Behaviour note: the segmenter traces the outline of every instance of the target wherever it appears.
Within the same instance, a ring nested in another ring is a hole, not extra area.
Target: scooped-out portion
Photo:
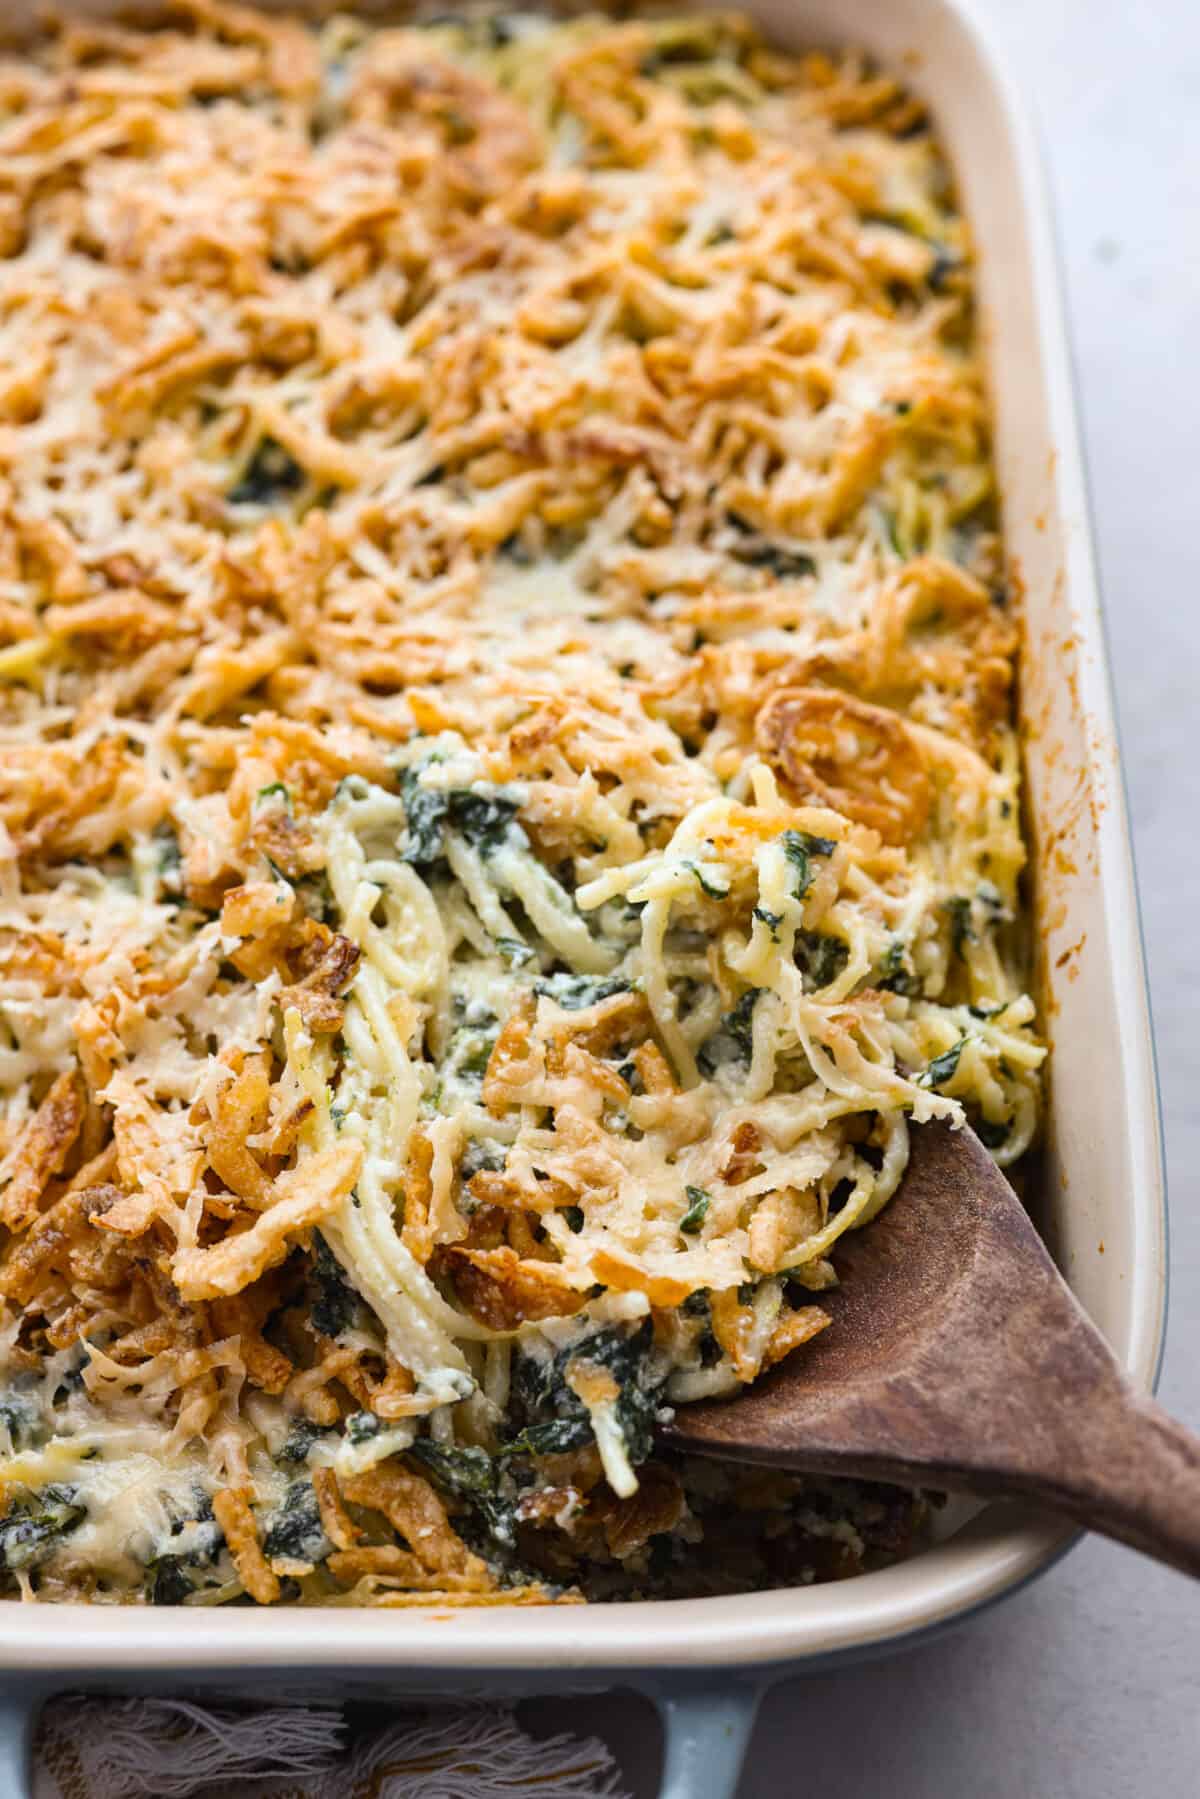
[[[973,320],[969,237],[921,105],[855,54],[780,56],[737,15],[624,21],[481,12],[380,29],[180,0],[156,30],[66,21],[0,73],[0,1578],[25,1598],[174,1603],[485,1604],[713,1593],[839,1577],[907,1552],[925,1519],[918,1495],[691,1461],[655,1448],[669,1408],[736,1391],[826,1328],[840,1240],[884,1207],[906,1168],[909,1120],[967,1118],[1006,1167],[1036,1132],[1042,1051],[1023,969],[1019,771],[1010,694],[1017,635],[1004,569]]]

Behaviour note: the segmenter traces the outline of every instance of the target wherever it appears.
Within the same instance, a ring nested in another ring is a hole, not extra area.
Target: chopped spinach
[[[260,442],[240,481],[230,490],[227,497],[234,504],[271,505],[285,495],[296,492],[304,484],[305,472],[292,456],[269,436]]]
[[[495,938],[495,946],[505,963],[510,967],[516,968],[523,967],[536,960],[536,952],[520,940],[509,938]]]
[[[13,1572],[33,1568],[53,1553],[59,1541],[81,1525],[87,1517],[87,1507],[80,1503],[75,1489],[65,1485],[52,1484],[35,1491],[18,1490],[11,1502],[8,1512],[0,1522],[0,1565]]]
[[[211,1495],[199,1481],[194,1481],[192,1488],[190,1505],[184,1516],[178,1518],[175,1528],[182,1529],[189,1522],[212,1523],[217,1531],[218,1540],[223,1542],[223,1537],[215,1525],[215,1515]],[[169,1504],[168,1509],[174,1511],[174,1506]]]
[[[505,841],[522,802],[498,787],[487,792],[474,789],[438,789],[422,786],[417,770],[407,768],[400,777],[401,794],[408,826],[408,843],[402,858],[417,868],[430,867],[443,857],[446,829],[453,830],[486,857]]]
[[[478,1516],[488,1535],[507,1549],[515,1548],[515,1513],[513,1503],[501,1491],[501,1476],[492,1457],[483,1448],[443,1445],[429,1438],[421,1438],[414,1442],[408,1454],[443,1490],[464,1500]]]
[[[817,566],[810,555],[776,543],[735,512],[730,512],[726,514],[727,522],[740,534],[740,541],[729,551],[734,559],[746,565],[763,569],[781,579],[797,579],[814,574]]]
[[[164,894],[172,898],[182,897],[183,891],[182,874],[182,854],[178,835],[170,824],[161,824],[156,828],[153,837],[159,883]]]
[[[894,552],[902,557],[906,555],[905,546],[901,539],[897,514],[893,508],[881,505],[872,508],[879,529]]]
[[[1011,1121],[997,1123],[981,1118],[973,1124],[976,1134],[985,1147],[992,1150],[1001,1148],[1008,1142],[1012,1127]]]
[[[941,293],[945,288],[949,277],[963,268],[962,260],[951,252],[943,244],[935,244],[934,249],[934,257],[927,279],[930,289],[935,293]]]
[[[599,977],[560,972],[542,978],[534,982],[534,993],[553,999],[563,1009],[571,1011],[584,1009],[630,989],[631,983],[622,977]]]
[[[357,1445],[366,1442],[378,1435],[382,1427],[382,1420],[375,1414],[368,1412],[358,1412],[348,1416],[345,1421],[345,1434],[350,1442]]]
[[[769,931],[773,942],[779,942],[778,927],[783,921],[783,915],[771,911],[763,907],[756,905],[753,909],[753,917],[765,926]]]
[[[968,1039],[963,1037],[948,1050],[931,1060],[924,1071],[917,1078],[917,1084],[925,1087],[936,1088],[948,1083],[956,1073],[962,1052]]]
[[[181,1605],[195,1590],[193,1584],[184,1571],[185,1564],[182,1558],[172,1555],[165,1555],[147,1563],[144,1578],[144,1591],[149,1603],[156,1605]]]
[[[263,1552],[268,1559],[279,1557],[312,1563],[318,1562],[328,1555],[332,1546],[323,1529],[316,1494],[311,1481],[299,1479],[291,1483],[280,1506],[273,1516],[263,1538]]]
[[[314,1328],[329,1337],[337,1338],[353,1321],[359,1303],[357,1294],[346,1280],[343,1270],[319,1231],[314,1231],[312,1278],[317,1290],[317,1295],[312,1305],[310,1315]]]
[[[499,1452],[506,1457],[517,1455],[543,1456],[565,1453],[584,1446],[594,1440],[590,1420],[581,1404],[580,1416],[557,1418],[542,1423],[527,1426]]]
[[[497,554],[519,566],[530,566],[536,559],[522,541],[518,533],[514,533],[500,543]]]
[[[723,1020],[724,1028],[746,1060],[750,1060],[753,1053],[753,1011],[762,989],[750,988],[739,999]]]
[[[782,834],[780,842],[786,857],[796,870],[797,877],[794,891],[796,899],[803,899],[813,879],[812,856],[831,856],[837,847],[836,841],[789,829]]]
[[[728,885],[722,886],[710,880],[698,863],[691,860],[685,860],[682,866],[692,874],[703,893],[708,897],[715,900],[723,900],[728,898],[730,889]]]
[[[214,1516],[211,1495],[198,1483],[193,1486],[190,1500],[181,1514],[175,1500],[167,1495],[161,1495],[165,1508],[172,1517],[170,1535],[175,1547],[171,1550],[172,1560],[190,1567],[209,1567],[215,1562],[225,1546],[224,1535]]]
[[[583,1230],[585,1219],[585,1214],[580,1206],[570,1206],[563,1209],[562,1215],[573,1234],[578,1234]]]
[[[11,1388],[0,1394],[0,1427],[7,1430],[14,1453],[37,1447],[46,1434],[42,1421],[40,1409],[31,1396]]]
[[[479,1029],[472,1026],[464,1026],[455,1032],[447,1049],[446,1068],[461,1080],[469,1082],[481,1082],[489,1064],[498,1034],[496,1030]]]
[[[757,543],[739,548],[734,553],[736,559],[751,566],[762,568],[783,580],[792,580],[814,575],[817,565],[810,555],[763,540]]]
[[[486,856],[503,842],[520,807],[520,801],[496,788],[490,796],[472,791],[452,791],[449,796],[449,815],[451,826]]]
[[[421,1438],[414,1442],[408,1453],[446,1489],[460,1496],[489,1494],[495,1491],[496,1475],[493,1460],[484,1449],[470,1446],[458,1447],[441,1444],[430,1438]]]
[[[606,1368],[620,1389],[615,1412],[631,1463],[643,1461],[653,1447],[653,1431],[662,1379],[648,1364],[654,1338],[649,1321],[632,1334],[610,1327],[558,1352],[551,1362],[541,1363],[530,1357],[520,1357],[513,1392],[526,1411],[524,1430],[501,1450],[501,1456],[555,1454],[578,1448],[594,1439],[587,1407],[565,1379],[573,1362]]]
[[[972,919],[972,902],[967,896],[953,896],[944,902],[943,908],[949,919],[952,948],[959,957],[964,957],[967,943],[977,941]]]
[[[802,931],[796,937],[796,961],[815,989],[823,989],[832,983],[843,971],[849,959],[849,948],[843,941],[835,937],[814,932]]]
[[[335,908],[331,884],[325,871],[321,870],[316,873],[293,881],[292,886],[306,914],[320,923],[329,919]]]
[[[489,14],[483,22],[487,34],[489,45],[494,48],[503,47],[514,41],[517,36],[517,27],[514,21],[502,14]]]
[[[980,882],[976,890],[976,899],[983,908],[986,920],[991,923],[1000,922],[1011,916],[1001,893],[993,883],[985,880]]]
[[[504,1168],[507,1153],[505,1145],[492,1139],[471,1139],[464,1147],[459,1162],[459,1177],[464,1182],[468,1181],[476,1174],[483,1171],[495,1172]]]
[[[298,1418],[293,1421],[288,1435],[277,1455],[277,1460],[293,1465],[305,1462],[313,1444],[326,1433],[322,1427],[305,1418]]]
[[[408,828],[408,845],[402,859],[418,868],[428,866],[440,859],[443,853],[443,833],[448,810],[448,797],[445,790],[428,788],[421,784],[416,769],[403,770],[400,780],[401,795]]]
[[[907,997],[919,992],[919,983],[911,969],[908,957],[908,947],[900,937],[894,937],[890,943],[880,965],[879,987]]]
[[[689,1205],[679,1223],[679,1231],[688,1234],[695,1234],[699,1232],[708,1213],[711,1203],[711,1194],[705,1189],[691,1185],[686,1185],[685,1190]]]
[[[52,1405],[57,1406],[64,1404],[72,1394],[83,1390],[85,1386],[82,1370],[77,1366],[64,1369],[61,1380],[56,1387],[52,1396]]]

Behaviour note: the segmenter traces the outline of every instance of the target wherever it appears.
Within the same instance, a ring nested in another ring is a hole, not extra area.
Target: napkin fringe
[[[608,1748],[598,1739],[558,1735],[538,1741],[524,1732],[507,1706],[444,1707],[407,1710],[385,1728],[348,1745],[345,1711],[337,1706],[238,1707],[150,1697],[115,1700],[65,1694],[44,1713],[37,1744],[34,1799],[551,1799],[630,1799]]]

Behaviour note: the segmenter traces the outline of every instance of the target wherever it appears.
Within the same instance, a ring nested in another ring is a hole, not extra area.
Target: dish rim
[[[949,1540],[904,1563],[837,1583],[724,1597],[584,1607],[243,1610],[191,1609],[185,1634],[176,1611],[79,1604],[40,1606],[0,1599],[0,1669],[32,1675],[103,1669],[104,1676],[149,1668],[180,1671],[314,1669],[493,1676],[550,1670],[568,1685],[572,1674],[760,1666],[898,1647],[967,1616],[1033,1579],[1069,1548],[1079,1533],[1020,1507],[991,1505]],[[1112,981],[1122,1018],[1121,1067],[1126,1139],[1138,1181],[1129,1202],[1129,1340],[1124,1365],[1136,1386],[1153,1389],[1161,1360],[1167,1293],[1167,1230],[1161,1124],[1139,909],[1083,458],[1049,194],[1034,129],[1010,72],[973,0],[919,0],[930,26],[958,30],[1003,114],[1028,244],[1028,270],[1044,367],[1044,396],[1053,447],[1062,568],[1075,626],[1089,654],[1080,658],[1078,680],[1081,708],[1098,743],[1112,745],[1117,774],[1109,803],[1096,823],[1101,900],[1113,947]],[[927,1578],[912,1582],[916,1565]]]

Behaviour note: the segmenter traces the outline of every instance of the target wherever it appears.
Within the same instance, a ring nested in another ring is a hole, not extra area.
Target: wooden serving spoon
[[[1011,1187],[970,1129],[929,1124],[912,1129],[910,1164],[896,1194],[874,1223],[838,1241],[839,1287],[822,1296],[834,1324],[736,1399],[680,1406],[664,1440],[683,1450],[784,1468],[1031,1501],[1200,1578],[1200,1440],[1133,1388],[1056,1269]]]

